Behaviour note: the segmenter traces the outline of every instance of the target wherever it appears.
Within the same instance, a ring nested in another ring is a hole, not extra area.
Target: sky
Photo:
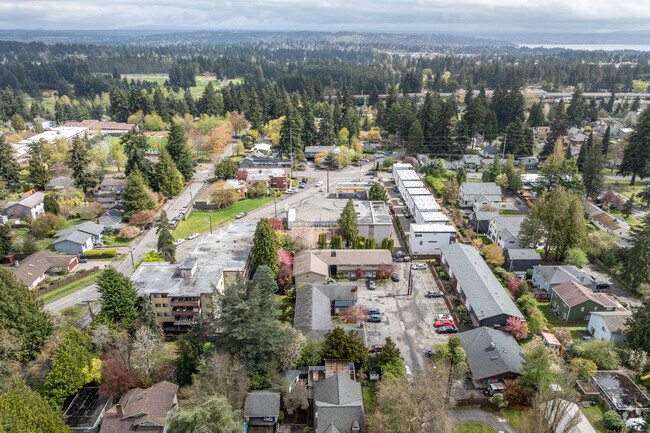
[[[210,30],[227,29],[280,31],[293,30],[455,33],[562,32],[566,33],[639,31],[650,30],[650,0],[394,0],[232,0],[228,1],[192,0],[0,0],[0,29],[87,30],[128,29]]]

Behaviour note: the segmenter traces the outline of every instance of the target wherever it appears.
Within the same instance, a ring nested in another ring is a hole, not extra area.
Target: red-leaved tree
[[[358,269],[354,272],[357,278],[361,278],[363,275],[363,270],[361,270],[360,268]]]
[[[120,362],[116,358],[106,355],[102,360],[101,384],[98,391],[100,395],[108,396],[112,395],[115,397],[122,394],[137,385],[137,380],[132,370],[126,367]]]
[[[239,169],[237,176],[237,180],[246,180],[248,176],[248,171],[245,169]]]
[[[395,267],[391,264],[382,263],[378,266],[377,276],[381,279],[385,278],[389,278],[394,271],[395,273]]]
[[[356,324],[360,322],[365,320],[365,310],[363,306],[359,304],[355,304],[357,305],[352,305],[346,308],[341,312],[341,316],[347,323],[352,324]]]
[[[156,212],[153,210],[144,210],[139,212],[135,213],[130,217],[129,222],[136,225],[143,225],[148,223],[152,221],[156,215]]]
[[[527,329],[526,324],[521,321],[521,319],[514,317],[509,317],[506,321],[506,326],[502,329],[506,332],[509,332],[516,340],[520,340],[528,338],[528,333]]]
[[[284,231],[284,227],[281,221],[277,219],[273,218],[268,218],[268,220],[274,230],[279,231]]]
[[[288,288],[293,282],[291,268],[285,264],[281,264],[278,273],[277,283],[279,288],[284,289]]]
[[[518,296],[520,291],[521,281],[517,278],[512,278],[508,283],[508,290],[512,296],[516,299]]]

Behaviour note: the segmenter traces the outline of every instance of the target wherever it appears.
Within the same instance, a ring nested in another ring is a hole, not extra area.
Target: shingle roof
[[[475,379],[479,380],[511,372],[519,374],[521,363],[526,361],[526,357],[514,338],[509,334],[492,328],[484,327],[480,327],[475,329],[461,333],[459,336],[462,340],[461,346],[466,352],[466,357],[468,365]],[[495,348],[490,347],[492,342]]]
[[[44,201],[45,194],[41,192],[36,192],[23,198],[17,202],[7,202],[6,209],[14,205],[19,204],[26,207],[30,209],[39,205]]]
[[[392,263],[392,257],[389,250],[376,249],[374,250],[339,250],[323,249],[321,250],[304,250],[297,253],[294,259],[294,275],[300,275],[309,272],[315,272],[321,275],[329,276],[329,270],[328,266],[339,265],[374,266],[383,263]]]
[[[309,251],[301,251],[295,254],[293,268],[293,272],[295,276],[307,273],[313,273],[325,276],[329,276],[329,268],[325,262]]]
[[[568,281],[558,285],[554,289],[554,293],[558,295],[569,307],[574,307],[590,300],[605,307],[615,307],[619,306],[618,302],[610,295],[605,293],[595,293],[582,285],[572,281]]]
[[[601,316],[606,324],[611,334],[626,334],[627,327],[626,322],[633,314],[629,311],[613,311],[611,312],[593,312],[590,314]]]
[[[541,275],[548,284],[555,285],[563,283],[567,281],[573,281],[581,283],[589,279],[588,275],[578,269],[577,267],[568,265],[562,266],[535,266],[533,269],[537,271],[537,273]]]
[[[61,230],[54,235],[55,238],[61,238],[75,232],[81,232],[93,235],[94,236],[99,236],[103,231],[105,227],[103,224],[98,224],[94,222],[88,221],[87,222],[81,223],[67,229]]]
[[[244,408],[244,417],[278,417],[280,408],[280,392],[264,391],[257,391],[255,392],[249,392],[246,398]]]
[[[74,231],[76,232],[69,233],[63,236],[58,238],[54,243],[55,245],[65,241],[69,241],[81,245],[85,244],[92,236],[91,234],[81,231]]]
[[[504,252],[506,253],[511,260],[541,260],[540,254],[534,249],[527,249],[521,248],[523,249],[509,249]]]
[[[481,194],[486,195],[502,195],[502,190],[500,186],[493,182],[464,182],[461,186],[462,191],[464,195],[476,195]]]
[[[14,262],[14,266],[7,267],[15,276],[15,277],[29,287],[41,278],[45,272],[49,270],[52,265],[50,263],[47,259],[47,255],[52,254],[46,251],[42,251],[31,255],[22,260]]]
[[[488,221],[495,217],[500,215],[501,214],[497,211],[476,211],[478,212],[473,212],[474,218],[475,220],[480,221]]]
[[[63,176],[59,176],[59,177],[52,179],[48,182],[45,185],[46,188],[59,187],[66,187],[72,185],[74,182],[74,180],[70,178]]]
[[[339,300],[356,302],[357,296],[356,287],[356,283],[346,282],[341,283],[323,284],[310,284],[297,289],[296,298],[296,304],[294,318],[294,327],[311,336],[323,336],[333,328],[331,317],[331,302]]]
[[[314,399],[315,409],[318,414],[316,429],[316,433],[335,432],[350,432],[354,425],[358,425],[361,432],[365,432],[366,430],[361,387],[359,383],[350,379],[344,374],[335,374],[324,380],[315,382],[314,391]]]
[[[516,238],[520,230],[520,226],[526,217],[524,216],[508,216],[500,215],[493,218],[490,222],[495,224],[496,230],[498,232],[505,230],[509,231]]]
[[[476,249],[467,245],[457,243],[441,247],[442,254],[469,301],[476,316],[480,320],[503,314],[523,319],[522,314],[491,271]]]

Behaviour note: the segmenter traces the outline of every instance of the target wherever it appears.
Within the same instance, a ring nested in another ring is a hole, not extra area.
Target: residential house
[[[460,206],[464,208],[473,208],[476,197],[480,195],[485,199],[489,200],[492,203],[500,203],[502,200],[503,194],[500,186],[493,182],[465,182],[461,184],[459,191],[459,196]]]
[[[414,198],[420,196],[426,196],[431,197],[432,195],[428,189],[424,187],[416,188],[412,188],[406,187],[400,191],[406,205],[412,212],[414,208]]]
[[[44,189],[47,191],[58,191],[63,190],[74,185],[74,180],[68,177],[63,176],[59,176],[51,180],[44,185]]]
[[[547,292],[551,293],[555,287],[568,281],[574,281],[595,291],[597,283],[585,273],[574,266],[569,265],[551,266],[541,266],[533,266],[532,282],[534,287],[541,289]]]
[[[103,396],[98,393],[99,387],[84,386],[77,393],[66,409],[64,414],[65,422],[72,432],[77,433],[97,433],[104,418],[106,412],[110,407],[112,403],[112,396]]]
[[[340,274],[347,278],[358,276],[362,278],[374,278],[382,264],[392,264],[392,256],[389,250],[382,249],[366,250],[356,250],[352,249],[344,250],[322,249],[320,250],[303,250],[297,253],[294,258],[294,275],[296,285],[312,282],[325,282],[328,277]]]
[[[583,200],[583,210],[584,208],[586,218],[592,222],[599,229],[613,233],[620,237],[628,235],[631,228],[622,217],[619,218],[615,217],[599,208],[586,200]]]
[[[34,289],[46,278],[46,274],[64,271],[70,272],[75,268],[78,263],[78,257],[75,255],[61,255],[46,250],[44,250],[30,255],[19,261],[17,260],[8,268],[15,276],[20,281],[30,289]]]
[[[505,262],[503,267],[509,272],[514,272],[521,273],[540,265],[541,261],[541,256],[535,249],[519,248],[511,248],[504,251]]]
[[[605,403],[606,409],[615,411],[625,419],[642,417],[644,412],[650,408],[650,400],[646,394],[622,371],[591,371],[591,382],[599,392]]]
[[[519,166],[522,167],[526,170],[538,170],[539,168],[539,160],[535,157],[523,157],[525,158],[521,158],[519,162]]]
[[[561,399],[555,399],[541,404],[543,419],[550,420],[554,425],[554,433],[597,433],[589,421],[580,409],[576,403]]]
[[[338,283],[309,283],[298,286],[296,293],[296,301],[294,319],[294,328],[298,329],[311,338],[325,337],[337,324],[331,318],[336,314],[349,306],[356,305],[358,288],[356,282],[340,282]],[[357,325],[342,325],[349,329],[354,329]]]
[[[499,152],[494,145],[490,144],[488,144],[479,150],[480,155],[486,158],[494,158],[497,153]]]
[[[466,359],[474,385],[478,388],[486,388],[491,384],[503,381],[507,379],[514,379],[521,375],[521,364],[526,362],[526,357],[514,337],[508,333],[492,328],[481,326],[481,327],[460,333],[459,336],[462,340],[461,347],[466,351]]]
[[[424,154],[417,154],[416,157],[416,159],[420,167],[423,166],[425,166],[431,163],[431,160],[428,155]]]
[[[284,189],[289,188],[291,184],[287,170],[282,168],[254,168],[246,170],[248,171],[246,181],[246,185],[249,190],[256,182],[265,181],[270,188]]]
[[[301,370],[285,370],[280,372],[279,371],[277,378],[273,380],[273,385],[280,388],[285,388],[287,393],[291,393],[294,387],[300,383],[301,375]]]
[[[54,243],[55,250],[67,254],[82,255],[87,251],[93,249],[93,235],[82,231],[76,231],[57,238]]]
[[[316,155],[326,150],[328,154],[336,153],[340,152],[339,151],[338,147],[332,145],[330,146],[306,146],[304,150],[305,160],[315,160]]]
[[[114,192],[120,194],[126,189],[127,181],[123,178],[118,178],[108,177],[104,178],[100,186],[100,190],[103,192]]]
[[[311,399],[313,407],[313,425],[315,433],[366,433],[365,415],[361,387],[360,383],[353,380],[343,373],[329,375],[325,380],[314,381]]]
[[[578,133],[574,135],[569,137],[569,140],[572,145],[583,145],[587,140],[587,136],[581,133]]]
[[[359,235],[372,240],[376,243],[380,243],[385,239],[390,238],[391,234],[392,220],[388,206],[383,201],[354,201],[354,209],[357,215],[357,219]]]
[[[541,335],[543,342],[545,347],[554,351],[559,351],[562,346],[560,342],[557,338],[553,333],[546,332],[542,332]]]
[[[587,328],[595,339],[609,341],[618,344],[622,344],[625,342],[627,329],[626,322],[632,315],[631,311],[624,310],[626,311],[594,312],[591,314]]]
[[[477,233],[482,234],[488,233],[489,229],[489,224],[492,219],[500,215],[499,211],[480,211],[475,211],[470,214],[468,219],[468,223],[473,230]]]
[[[250,271],[250,254],[255,228],[254,223],[244,223],[215,229],[215,233],[205,236],[181,264],[174,264],[166,262],[143,262],[130,278],[140,297],[150,302],[154,308],[158,321],[167,335],[175,335],[186,332],[194,322],[196,317],[207,318],[212,317],[213,309],[212,298],[215,291],[221,293],[240,276],[246,278]]]
[[[415,256],[430,256],[435,255],[437,256],[441,254],[441,247],[449,245],[455,241],[456,230],[454,226],[445,224],[419,224],[415,223],[410,225],[409,234],[409,244],[410,253]]]
[[[450,225],[450,221],[446,214],[440,211],[436,211],[432,212],[418,212],[414,217],[414,222],[418,224],[435,224]]]
[[[427,196],[416,196],[412,197],[413,204],[413,208],[410,210],[414,218],[418,221],[424,220],[423,214],[433,212],[440,212],[442,211],[440,206],[436,200],[431,194]]]
[[[460,300],[465,306],[470,317],[475,326],[505,326],[508,317],[514,317],[524,320],[523,316],[501,284],[496,278],[476,249],[468,245],[456,243],[441,247],[442,257],[441,261],[446,270],[449,277],[451,286],[457,293]]]
[[[404,183],[410,181],[419,181],[420,178],[416,171],[412,169],[405,169],[395,170],[394,168],[393,173],[395,174],[394,181],[399,190],[402,191],[405,189]]]
[[[275,159],[269,158],[261,158],[252,156],[248,156],[239,161],[239,167],[247,169],[254,167],[267,167],[274,168],[291,167],[291,159],[283,159],[279,158]]]
[[[122,205],[115,205],[104,212],[99,218],[99,223],[104,226],[112,229],[118,231],[122,228],[123,224],[124,212]]]
[[[239,198],[245,198],[248,189],[247,186],[247,182],[243,180],[231,179],[227,179],[226,184],[230,187],[234,189],[238,192]]]
[[[478,171],[483,165],[481,157],[478,155],[463,155],[460,161],[462,166],[468,171]]]
[[[346,197],[356,198],[364,200],[368,199],[370,189],[375,182],[373,181],[365,181],[361,182],[340,182],[336,184],[335,191],[337,198]]]
[[[392,167],[392,176],[395,181],[397,180],[397,172],[403,170],[408,170],[413,171],[414,167],[409,163],[399,162],[395,162]]]
[[[100,433],[123,433],[144,431],[166,433],[165,419],[171,411],[176,410],[178,406],[177,397],[178,386],[164,380],[145,389],[139,388],[130,389],[120,399],[117,405],[107,411],[100,429]]]
[[[86,221],[88,222],[81,223],[67,229],[61,230],[54,235],[55,238],[61,238],[75,232],[83,232],[92,235],[93,244],[98,244],[102,243],[102,233],[105,227],[101,224],[96,223],[91,221]]]
[[[499,246],[502,250],[506,250],[512,248],[518,249],[520,247],[518,237],[520,230],[521,224],[524,220],[526,216],[511,216],[501,215],[493,218],[490,222],[488,228],[488,236],[491,241]]]
[[[280,409],[281,393],[267,390],[261,391],[254,391],[248,393],[245,400],[243,416],[247,426],[247,431],[252,433],[259,432],[267,432],[269,427],[275,427],[278,422]]]
[[[416,188],[425,188],[425,185],[423,181],[419,180],[414,180],[412,181],[404,181],[402,184],[405,189]]]
[[[586,321],[590,319],[590,313],[598,311],[616,311],[621,306],[611,295],[604,293],[595,293],[591,290],[573,281],[568,281],[555,287],[551,296],[549,306],[563,321]]]
[[[45,213],[44,206],[44,200],[45,194],[41,192],[35,192],[26,196],[17,202],[8,202],[3,211],[6,216],[11,219],[23,219],[27,217],[34,219],[41,214]]]

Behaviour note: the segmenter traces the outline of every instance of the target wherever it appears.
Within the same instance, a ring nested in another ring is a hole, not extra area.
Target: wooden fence
[[[80,279],[99,270],[98,265],[81,273],[76,274],[64,279],[62,279],[52,284],[45,288],[40,289],[36,292],[36,296],[40,296],[51,291],[56,289],[62,286]]]

